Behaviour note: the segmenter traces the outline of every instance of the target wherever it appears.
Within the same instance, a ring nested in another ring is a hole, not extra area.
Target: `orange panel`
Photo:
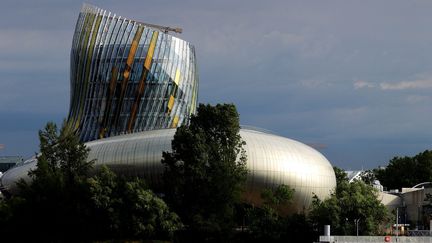
[[[168,110],[171,111],[173,107],[175,99],[174,96],[170,95],[169,101],[168,104]]]
[[[139,108],[139,104],[142,96],[144,94],[145,82],[152,63],[152,60],[158,36],[158,32],[154,31],[152,35],[152,36],[149,47],[144,64],[144,67],[142,73],[136,92],[136,94],[133,106],[132,106],[130,115],[127,126],[128,132],[131,132],[133,128],[135,122],[136,116],[136,114]]]
[[[172,125],[171,127],[174,128],[176,128],[178,124],[179,120],[179,117],[177,116],[175,116],[173,120]]]

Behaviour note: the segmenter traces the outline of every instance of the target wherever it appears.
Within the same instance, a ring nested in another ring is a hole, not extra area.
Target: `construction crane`
[[[157,29],[165,33],[171,32],[180,33],[178,34],[182,33],[182,28],[176,27],[163,26],[159,25],[142,22],[141,21],[131,20],[133,22],[149,27]],[[113,17],[109,17],[109,19],[113,19]]]
[[[176,27],[163,26],[152,24],[136,21],[134,22],[153,28],[158,29],[164,32],[165,33],[171,32],[180,33],[178,34],[182,33],[182,28]]]

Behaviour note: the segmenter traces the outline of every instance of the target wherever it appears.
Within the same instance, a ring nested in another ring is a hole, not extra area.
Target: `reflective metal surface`
[[[292,210],[299,212],[309,208],[313,194],[322,199],[328,196],[336,185],[335,176],[331,164],[323,155],[314,149],[300,142],[275,135],[252,130],[242,129],[240,135],[246,143],[245,147],[247,158],[247,166],[249,173],[244,198],[248,201],[254,203],[260,203],[259,195],[264,188],[274,188],[281,184],[286,184],[295,190]],[[103,164],[108,166],[117,173],[144,177],[148,182],[157,184],[161,183],[160,176],[164,169],[161,163],[162,151],[170,151],[175,129],[163,129],[118,136],[85,143],[91,150],[88,159],[96,159],[96,167]],[[34,168],[35,162],[31,162],[26,166],[17,167],[6,172],[1,179],[2,185],[10,191],[16,190],[14,183],[20,178],[28,178],[26,174],[30,168]]]

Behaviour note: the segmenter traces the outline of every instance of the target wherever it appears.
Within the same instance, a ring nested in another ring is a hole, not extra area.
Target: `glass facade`
[[[77,131],[83,141],[88,141],[123,134],[163,128],[174,128],[186,122],[189,116],[195,112],[198,93],[198,79],[194,46],[189,43],[158,29],[148,27],[143,23],[121,17],[96,7],[84,4],[78,18],[72,44],[71,55],[71,97],[68,121]]]

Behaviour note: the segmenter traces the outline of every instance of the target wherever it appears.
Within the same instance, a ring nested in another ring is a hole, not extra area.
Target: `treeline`
[[[389,161],[389,164],[384,168],[378,168],[373,170],[373,172],[376,177],[380,182],[380,183],[388,189],[400,189],[404,187],[412,187],[420,183],[427,182],[432,182],[432,151],[426,150],[412,157],[407,156],[403,157],[395,157]]]
[[[359,230],[361,234],[380,234],[379,225],[387,219],[388,213],[375,197],[376,192],[372,187],[361,182],[349,184],[345,175],[336,168],[337,187],[330,197],[322,201],[315,197],[311,210],[305,209],[305,213],[290,215],[281,214],[279,208],[288,207],[295,191],[284,184],[273,190],[262,191],[262,205],[256,206],[244,203],[241,198],[247,174],[244,144],[239,134],[239,116],[234,105],[199,105],[196,116],[192,116],[189,124],[178,128],[172,142],[172,152],[164,152],[162,162],[165,167],[162,187],[150,188],[142,179],[117,176],[106,167],[93,168],[94,161],[87,161],[88,150],[66,123],[59,132],[55,124],[50,123],[39,133],[40,143],[40,154],[37,168],[29,174],[33,183],[19,182],[20,193],[0,201],[0,225],[1,237],[14,241],[51,242],[85,242],[104,241],[157,240],[178,242],[315,242],[324,224],[331,224],[333,233],[354,234],[353,220],[359,220]]]
[[[55,124],[49,122],[44,130],[39,132],[41,154],[38,158],[38,165],[36,169],[30,172],[31,184],[22,181],[18,182],[19,194],[3,200],[0,204],[0,227],[2,240],[13,242],[76,242],[94,240],[117,239],[139,239],[143,238],[170,239],[176,230],[181,229],[183,226],[178,216],[170,210],[166,203],[152,192],[142,180],[118,177],[106,167],[102,167],[94,176],[90,174],[94,161],[87,162],[87,156],[89,151],[68,126],[64,126],[59,133]]]

